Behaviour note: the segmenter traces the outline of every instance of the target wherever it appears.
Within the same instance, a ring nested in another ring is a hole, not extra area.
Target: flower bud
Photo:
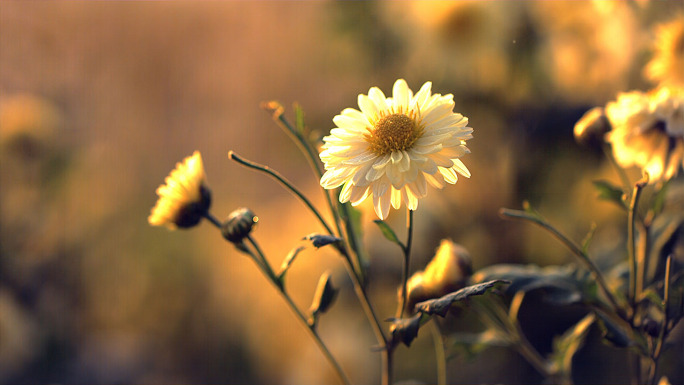
[[[437,298],[462,288],[470,275],[472,274],[472,264],[470,256],[467,250],[463,247],[451,241],[444,239],[441,243],[433,259],[429,262],[424,271],[418,271],[407,281],[407,311],[412,312],[415,304],[433,298]]]
[[[602,143],[604,135],[610,130],[611,126],[602,107],[594,107],[585,113],[575,125],[574,128],[574,136],[577,142],[583,145],[592,146]]]
[[[248,236],[259,219],[249,208],[239,208],[231,213],[222,225],[221,229],[223,237],[229,241],[236,244],[241,243],[244,238]]]

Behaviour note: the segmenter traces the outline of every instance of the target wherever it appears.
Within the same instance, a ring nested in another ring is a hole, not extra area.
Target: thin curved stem
[[[437,323],[437,319],[433,318],[431,323],[432,325],[431,330],[431,334],[433,338],[433,342],[435,349],[436,362],[437,376],[437,385],[446,385],[447,381],[446,368],[446,353],[444,347],[444,343],[439,325]]]
[[[536,224],[549,232],[569,249],[572,253],[576,255],[582,263],[590,272],[597,282],[599,287],[609,302],[615,312],[624,317],[624,310],[618,304],[608,287],[602,274],[598,268],[585,252],[574,242],[568,238],[554,227],[540,217],[523,211],[506,209],[501,209],[499,213],[503,216],[518,219],[524,219]]]
[[[630,271],[630,303],[634,304],[640,294],[643,284],[640,274],[639,259],[636,252],[636,239],[637,213],[639,200],[642,191],[646,184],[648,179],[647,178],[636,183],[632,194],[628,214],[628,256]]]
[[[412,245],[414,224],[413,217],[413,210],[409,209],[407,213],[407,240],[406,244],[403,248],[404,258],[402,272],[402,277],[401,304],[398,309],[396,316],[397,318],[401,318],[404,313],[407,300],[407,287],[408,275],[410,264],[410,257]]]
[[[276,171],[268,167],[245,159],[236,154],[232,150],[228,154],[229,158],[245,166],[265,173],[275,179],[304,203],[310,211],[314,214],[321,224],[330,235],[334,235],[332,230],[319,212],[307,198],[286,179]]]
[[[205,212],[204,215],[204,217],[208,220],[216,227],[220,230],[221,230],[222,226],[221,222],[214,216],[210,213],[209,212]]]
[[[256,254],[248,248],[245,248],[258,266],[263,267],[262,271],[284,299],[293,313],[314,340],[322,353],[334,370],[341,383],[349,385],[350,381],[337,361],[327,347],[315,329],[307,322],[307,318],[296,305],[279,281],[268,263],[263,251],[259,248],[258,243],[250,236],[246,236],[247,239],[256,252]],[[258,261],[265,261],[263,265]]]

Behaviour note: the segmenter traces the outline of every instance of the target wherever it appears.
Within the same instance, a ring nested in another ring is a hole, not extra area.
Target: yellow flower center
[[[416,123],[416,119],[405,114],[401,113],[393,113],[379,119],[371,130],[369,127],[369,134],[363,135],[369,144],[369,149],[377,155],[385,155],[397,151],[409,149],[423,133],[423,128]]]

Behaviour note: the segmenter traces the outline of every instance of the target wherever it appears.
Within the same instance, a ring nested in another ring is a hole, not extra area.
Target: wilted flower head
[[[684,14],[679,14],[674,20],[668,23],[659,25],[656,30],[655,55],[645,68],[646,77],[654,81],[663,84],[667,84],[684,87]]]
[[[407,304],[406,309],[411,313],[415,304],[433,298],[437,298],[462,288],[468,278],[472,273],[472,265],[470,256],[467,250],[463,247],[449,240],[445,239],[440,244],[433,259],[429,262],[424,271],[418,271],[411,276],[407,283]]]
[[[187,157],[181,162],[177,164],[175,169],[166,177],[164,185],[160,185],[156,191],[159,197],[148,218],[149,224],[157,226],[163,225],[171,229],[192,227],[198,224],[209,208],[211,203],[211,195],[209,190],[205,185],[205,174],[202,159],[199,151],[195,151],[192,156]]]
[[[616,101],[608,103],[605,108],[606,114],[613,128],[606,136],[606,140],[611,143],[616,161],[623,167],[637,166],[647,172],[651,183],[668,180],[677,175],[680,169],[684,164],[684,89],[675,87],[661,87],[646,93],[635,91],[619,94]]]
[[[453,95],[431,94],[431,82],[426,82],[414,96],[404,79],[398,79],[394,84],[392,97],[387,98],[377,86],[370,89],[368,95],[359,95],[358,102],[361,111],[351,108],[345,109],[332,120],[337,125],[324,140],[323,150],[320,155],[326,170],[320,182],[324,188],[331,189],[343,186],[339,198],[342,203],[349,201],[356,206],[372,194],[375,212],[381,220],[388,216],[390,205],[398,210],[403,202],[411,210],[417,209],[418,199],[427,195],[427,185],[442,189],[445,182],[455,184],[459,174],[469,178],[471,174],[459,158],[470,152],[464,142],[472,137],[472,128],[467,127],[468,119],[454,111]]]

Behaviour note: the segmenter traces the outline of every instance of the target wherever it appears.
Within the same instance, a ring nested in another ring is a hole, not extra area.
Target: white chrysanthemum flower
[[[606,140],[611,143],[616,161],[624,168],[635,166],[639,167],[648,173],[650,182],[654,183],[670,179],[678,174],[679,170],[684,166],[684,89],[669,87],[661,87],[646,93],[635,91],[619,94],[616,101],[608,103],[605,109],[606,115],[613,128],[606,136]]]
[[[472,137],[472,128],[467,127],[468,119],[462,115],[454,112],[453,95],[431,94],[431,82],[426,82],[414,96],[404,79],[399,79],[394,84],[392,97],[388,99],[378,87],[371,88],[367,95],[360,94],[357,100],[361,111],[351,108],[345,109],[332,120],[337,125],[324,140],[323,150],[320,155],[326,170],[320,182],[324,188],[331,189],[343,186],[339,198],[342,203],[349,202],[356,206],[372,195],[375,212],[381,220],[388,216],[390,205],[398,210],[403,203],[411,210],[417,210],[418,200],[426,195],[428,184],[436,188],[442,188],[446,182],[452,184],[457,182],[459,174],[468,178],[471,174],[459,158],[470,152],[464,142]]]
[[[164,225],[170,229],[194,227],[204,217],[211,204],[211,195],[209,190],[205,185],[205,174],[202,159],[199,151],[195,151],[192,156],[187,157],[181,162],[176,164],[176,168],[165,178],[165,184],[158,187],[156,191],[159,197],[148,218],[149,225],[160,226]]]

